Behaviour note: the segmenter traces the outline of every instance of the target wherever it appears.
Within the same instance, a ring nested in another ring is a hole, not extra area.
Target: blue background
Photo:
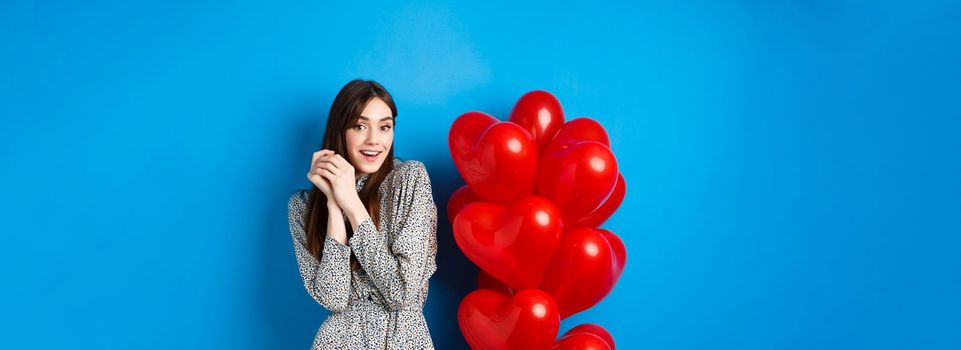
[[[519,4],[397,3],[332,4],[287,1],[218,3],[177,1],[5,1],[0,4],[0,190],[2,194],[0,320],[1,348],[190,348],[306,349],[326,313],[306,294],[298,275],[287,225],[286,200],[293,190],[309,186],[304,177],[312,151],[319,147],[327,109],[339,88],[355,76],[382,81],[399,103],[396,155],[426,162],[442,214],[451,192],[462,183],[445,148],[450,123],[463,111],[482,110],[504,119],[519,95],[537,88],[554,92],[570,117],[589,116],[605,124],[629,188],[625,203],[605,226],[621,235],[628,246],[628,265],[616,289],[597,306],[562,323],[562,331],[586,321],[606,326],[623,349],[961,349],[961,44],[961,4],[956,1],[659,1]],[[464,348],[454,315],[459,299],[473,288],[474,267],[456,250],[446,218],[440,220],[441,250],[425,313],[439,349]]]

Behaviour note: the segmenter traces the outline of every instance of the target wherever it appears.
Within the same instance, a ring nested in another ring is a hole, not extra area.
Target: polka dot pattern
[[[308,294],[331,313],[318,330],[311,349],[434,349],[422,310],[428,294],[428,279],[436,270],[437,243],[436,238],[437,210],[432,198],[430,181],[423,163],[414,160],[402,161],[394,159],[394,168],[377,190],[381,201],[379,229],[369,218],[362,221],[346,246],[327,236],[320,262],[307,252],[303,218],[309,190],[298,190],[291,195],[288,204],[290,230],[301,276]],[[350,253],[356,256],[362,268],[351,272]],[[366,176],[357,180],[358,192],[366,180]]]

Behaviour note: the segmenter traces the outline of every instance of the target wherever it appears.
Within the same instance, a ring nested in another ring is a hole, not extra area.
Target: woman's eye
[[[362,124],[358,124],[354,126],[354,129],[359,130],[363,130],[366,126]]]
[[[388,125],[385,125],[381,126],[381,128],[383,131],[387,131],[391,129],[392,126]]]

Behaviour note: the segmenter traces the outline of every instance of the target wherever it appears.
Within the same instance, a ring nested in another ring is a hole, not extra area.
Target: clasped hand
[[[328,208],[335,206],[348,214],[355,209],[360,202],[356,189],[355,169],[346,159],[330,150],[325,149],[313,153],[311,167],[306,177],[325,194],[328,200]]]

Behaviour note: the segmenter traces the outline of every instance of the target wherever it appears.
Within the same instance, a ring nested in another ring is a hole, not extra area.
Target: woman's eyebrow
[[[394,118],[390,116],[386,116],[379,119],[378,122],[381,122],[389,119],[393,119]],[[358,118],[360,119],[369,121],[370,119],[371,118],[362,115]]]

